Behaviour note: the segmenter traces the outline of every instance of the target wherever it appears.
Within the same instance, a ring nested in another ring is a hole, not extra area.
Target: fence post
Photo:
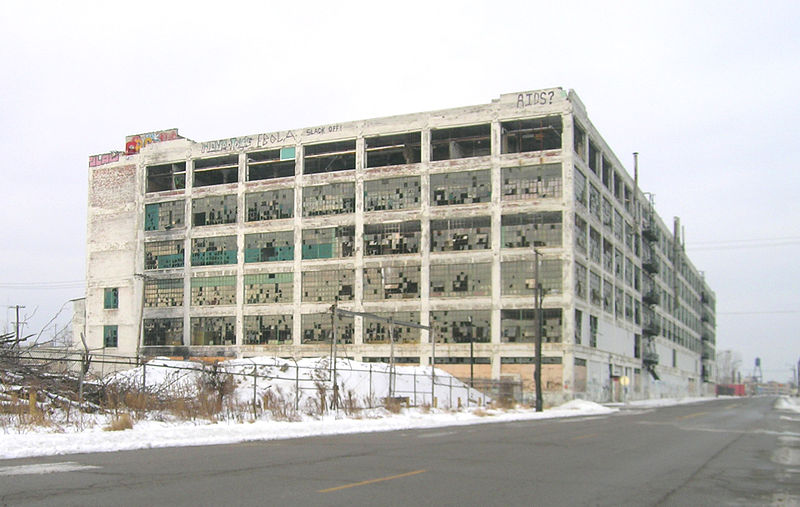
[[[372,404],[373,398],[373,393],[372,372],[372,363],[370,363],[369,366],[369,397],[368,401],[370,409],[371,408],[373,408]]]
[[[254,363],[253,376],[253,411],[254,419],[258,418],[257,417],[257,367]]]
[[[466,393],[466,407],[469,408],[470,406],[470,387],[468,386],[465,387]]]
[[[142,376],[142,392],[146,392],[146,362],[142,361],[142,371],[143,369]]]
[[[453,379],[452,374],[449,378],[449,408],[452,409],[452,381]]]
[[[417,383],[416,368],[413,372],[413,385],[414,403],[415,408],[417,405]]]
[[[296,372],[296,384],[295,409],[296,412],[299,408],[299,397],[300,393],[299,384],[299,367],[296,361],[295,360]]]

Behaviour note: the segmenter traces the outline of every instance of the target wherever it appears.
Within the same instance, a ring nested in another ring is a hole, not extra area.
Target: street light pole
[[[474,336],[473,319],[471,315],[468,317],[469,325],[470,351],[470,387],[474,387]]]
[[[542,287],[539,278],[539,264],[540,252],[534,246],[534,252],[535,256],[534,265],[536,315],[535,368],[534,377],[536,394],[535,407],[536,412],[540,412],[543,410],[542,401],[541,373],[542,365],[541,350],[542,352]]]

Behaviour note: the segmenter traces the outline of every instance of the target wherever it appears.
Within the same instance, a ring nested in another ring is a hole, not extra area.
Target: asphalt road
[[[0,505],[388,505],[399,506],[422,505],[800,505],[800,415],[772,410],[775,398],[719,399],[696,404],[645,410],[625,410],[609,416],[479,425],[212,446],[76,455],[0,461]],[[50,473],[41,473],[48,463]]]

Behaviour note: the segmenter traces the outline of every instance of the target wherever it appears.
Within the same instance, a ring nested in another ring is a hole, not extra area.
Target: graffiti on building
[[[111,152],[97,155],[93,155],[89,157],[89,167],[95,167],[119,161],[122,152],[116,151]]]
[[[317,135],[326,133],[341,132],[343,129],[341,124],[335,124],[333,125],[323,126],[305,129],[305,135],[309,136],[312,135]]]
[[[179,139],[178,129],[168,129],[170,130],[157,131],[144,134],[139,134],[126,137],[125,155],[137,154],[141,149],[149,144],[156,142],[160,142]]]
[[[249,148],[254,144],[254,137],[250,136],[244,136],[205,142],[201,143],[201,149],[202,153],[211,153],[225,151],[237,151]]]
[[[277,144],[281,144],[290,141],[296,142],[296,136],[293,131],[287,131],[283,132],[279,132],[257,135],[257,147],[263,147]]]
[[[517,94],[517,107],[519,108],[534,105],[547,105],[552,104],[555,94],[555,90],[551,90],[547,91],[534,92],[522,93]]]

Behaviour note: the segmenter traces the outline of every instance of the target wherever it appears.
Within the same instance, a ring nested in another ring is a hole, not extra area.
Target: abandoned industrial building
[[[436,366],[464,379],[472,366],[476,378],[520,380],[532,391],[537,325],[537,285],[541,288],[542,384],[546,399],[590,399],[635,398],[706,393],[714,364],[715,296],[685,253],[679,219],[668,227],[655,212],[652,196],[639,189],[636,162],[632,176],[592,125],[576,92],[554,88],[502,95],[488,104],[199,142],[183,138],[175,128],[127,137],[125,149],[90,157],[85,325],[88,346],[111,355],[223,358],[268,355],[297,358],[330,354],[334,307],[419,324],[421,328],[361,317],[335,316],[339,355],[362,361],[387,361],[391,354],[397,363],[430,366],[434,339]]]

